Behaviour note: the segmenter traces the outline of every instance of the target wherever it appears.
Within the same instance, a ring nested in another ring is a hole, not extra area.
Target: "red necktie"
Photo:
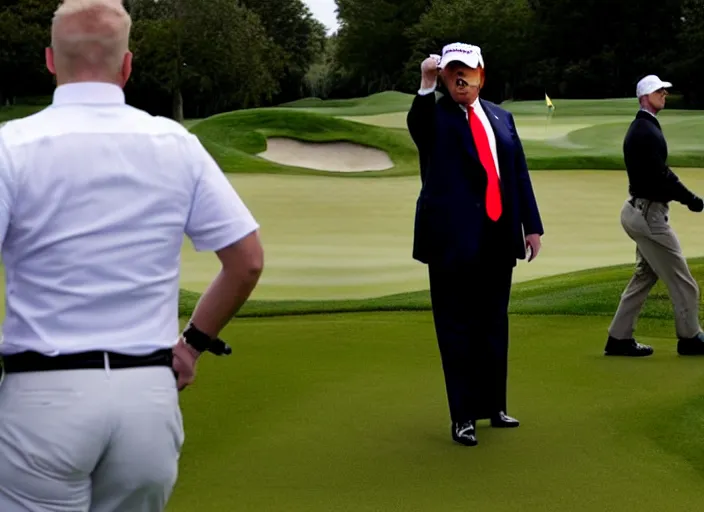
[[[502,212],[501,195],[499,185],[499,180],[493,156],[491,150],[487,134],[481,121],[474,111],[473,107],[469,106],[469,123],[470,127],[478,153],[480,161],[484,168],[487,174],[486,209],[489,218],[494,221],[498,220]]]

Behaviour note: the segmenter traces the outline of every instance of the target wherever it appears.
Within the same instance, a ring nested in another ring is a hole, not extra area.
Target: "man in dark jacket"
[[[444,48],[442,57],[432,55],[421,64],[422,82],[408,115],[408,127],[419,153],[422,186],[416,207],[413,258],[429,266],[430,289],[435,327],[443,367],[452,424],[451,435],[456,442],[469,446],[477,445],[475,421],[488,418],[495,428],[517,427],[519,422],[506,414],[507,357],[508,351],[508,307],[513,269],[518,259],[535,259],[540,248],[543,229],[523,150],[512,115],[494,104],[478,97],[484,81],[484,62],[479,47],[456,42]],[[448,94],[436,101],[435,92],[439,75]]]
[[[605,350],[605,355],[648,356],[654,352],[651,347],[637,342],[633,337],[636,321],[649,292],[660,277],[667,286],[673,305],[679,355],[704,354],[704,338],[698,320],[699,288],[688,267],[676,235],[668,223],[669,201],[676,201],[688,207],[691,211],[700,212],[704,209],[704,201],[685,187],[667,164],[668,148],[656,115],[664,108],[668,89],[673,84],[661,81],[656,75],[648,75],[637,84],[637,95],[641,107],[626,135],[623,148],[629,183],[630,198],[622,208],[621,223],[628,236],[636,242],[636,269],[621,298],[618,308],[611,324]]]

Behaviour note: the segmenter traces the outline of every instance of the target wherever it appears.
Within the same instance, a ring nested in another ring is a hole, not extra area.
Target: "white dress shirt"
[[[255,219],[199,140],[178,123],[128,106],[121,88],[106,83],[82,83],[57,87],[52,105],[32,116],[7,123],[0,130],[0,243],[6,278],[6,311],[0,355],[32,350],[51,355],[97,350],[139,355],[174,346],[179,333],[178,310],[180,255],[185,233],[198,251],[214,251],[234,243],[259,227]]]
[[[471,106],[484,127],[488,138],[497,173],[500,177],[500,169],[497,151],[496,140],[492,127],[478,97],[477,97]],[[437,88],[434,86],[429,88],[421,88],[418,92],[421,96],[434,93]],[[469,124],[468,111],[466,105],[458,104],[464,112]]]

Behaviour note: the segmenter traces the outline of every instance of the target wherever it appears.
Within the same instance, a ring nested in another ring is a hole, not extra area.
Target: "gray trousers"
[[[164,510],[177,478],[178,462],[184,438],[183,426],[175,380],[170,367],[57,371],[6,374],[0,387],[0,512],[160,512]]]
[[[698,318],[699,288],[688,267],[676,235],[668,223],[669,207],[665,204],[636,198],[633,205],[626,200],[621,212],[621,223],[628,236],[636,242],[636,269],[621,297],[620,303],[609,329],[609,335],[619,339],[632,339],[638,315],[650,291],[660,278],[666,284],[673,305],[676,333],[678,337],[685,338],[694,337],[700,330]]]

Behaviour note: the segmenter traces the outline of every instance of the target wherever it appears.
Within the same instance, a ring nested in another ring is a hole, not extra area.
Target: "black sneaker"
[[[475,446],[478,444],[476,436],[476,428],[475,421],[471,420],[463,423],[453,423],[451,431],[452,439],[456,442],[466,446]]]
[[[634,338],[622,340],[609,336],[605,347],[604,354],[609,356],[643,357],[653,355],[653,350],[651,346],[640,344]]]
[[[704,355],[704,333],[699,332],[696,337],[690,338],[680,338],[678,342],[677,350],[680,355]]]

